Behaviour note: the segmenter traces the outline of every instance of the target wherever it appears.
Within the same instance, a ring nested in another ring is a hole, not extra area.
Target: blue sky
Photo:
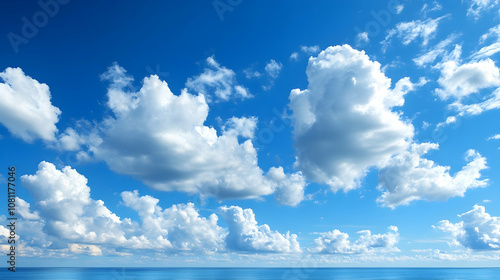
[[[498,65],[500,47],[499,2],[494,0],[449,2],[439,1],[324,1],[313,4],[302,1],[199,1],[99,2],[43,0],[35,4],[0,1],[0,163],[6,169],[0,180],[6,186],[8,166],[16,166],[19,264],[27,266],[496,266],[500,257],[500,209],[497,203],[500,136],[500,75]],[[0,226],[1,250],[7,252],[8,230]],[[7,199],[1,199],[2,221],[6,223]]]

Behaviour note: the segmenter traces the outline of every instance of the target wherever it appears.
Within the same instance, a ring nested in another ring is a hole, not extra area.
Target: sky
[[[500,259],[499,153],[500,143],[500,0],[429,1],[259,1],[237,0],[191,1],[93,1],[43,0],[36,2],[0,1],[0,183],[4,186],[0,202],[0,251],[10,252],[7,203],[8,167],[16,167],[16,249],[18,266],[219,266],[267,266],[312,269],[319,267],[497,266]]]

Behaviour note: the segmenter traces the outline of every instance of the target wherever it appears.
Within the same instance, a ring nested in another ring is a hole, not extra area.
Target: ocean
[[[230,280],[236,279],[241,280],[251,279],[259,280],[264,279],[289,280],[348,280],[352,279],[361,280],[387,280],[391,279],[398,280],[439,280],[500,279],[500,268],[315,268],[311,269],[291,268],[21,268],[16,272],[9,272],[6,268],[0,274],[2,279],[56,280],[60,279],[69,280],[150,280],[182,279],[197,280],[205,279]]]

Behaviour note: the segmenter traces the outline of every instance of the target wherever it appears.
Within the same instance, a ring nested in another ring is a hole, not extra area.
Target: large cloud
[[[36,202],[36,207],[41,211],[26,215],[29,211],[29,205],[21,204],[23,208],[22,217],[34,220],[39,214],[43,228],[43,232],[51,243],[51,247],[62,248],[69,246],[73,243],[80,243],[136,249],[177,250],[188,250],[209,251],[218,250],[224,234],[223,230],[217,226],[217,216],[213,215],[207,219],[200,216],[192,203],[180,204],[163,210],[157,205],[158,200],[149,196],[139,197],[138,192],[125,192],[121,194],[125,205],[138,212],[141,222],[138,223],[127,218],[122,219],[108,209],[101,200],[93,200],[90,196],[90,189],[87,185],[87,179],[69,166],[58,171],[52,163],[40,162],[38,172],[33,175],[26,175],[21,177],[23,184],[30,192]]]
[[[347,233],[344,233],[336,229],[330,232],[320,233],[321,237],[315,238],[315,246],[311,251],[313,252],[327,254],[357,254],[364,253],[397,252],[400,250],[395,247],[399,240],[398,227],[392,226],[388,228],[390,231],[384,234],[378,234],[372,235],[370,231],[368,230],[359,231],[360,237],[352,243]]]
[[[438,144],[426,143],[420,144],[413,144],[410,150],[403,153],[391,159],[387,166],[383,168],[379,171],[379,188],[385,192],[377,200],[385,206],[393,208],[400,205],[408,205],[411,201],[418,200],[446,200],[452,197],[459,196],[463,196],[468,189],[487,186],[488,179],[480,180],[482,170],[486,169],[486,159],[474,150],[468,150],[466,159],[470,162],[453,176],[449,173],[450,167],[437,165],[433,161],[420,157],[430,150],[438,148]]]
[[[491,215],[485,212],[485,207],[477,205],[475,205],[472,210],[460,215],[461,221],[457,223],[452,223],[447,220],[441,220],[436,228],[440,230],[448,233],[453,237],[454,243],[459,244],[467,248],[478,250],[500,250],[500,217],[491,216]]]
[[[193,194],[198,193],[203,197],[212,196],[218,199],[253,198],[271,194],[276,190],[286,188],[280,182],[276,182],[271,176],[266,177],[258,165],[257,152],[252,143],[257,124],[257,117],[234,117],[227,120],[219,133],[213,128],[204,125],[209,109],[203,94],[191,95],[184,89],[180,95],[174,95],[166,83],[155,76],[145,78],[141,89],[137,92],[129,91],[131,78],[127,76],[126,71],[117,65],[113,65],[105,75],[111,82],[108,93],[108,105],[114,115],[107,118],[102,122],[100,129],[100,138],[89,143],[89,153],[104,161],[116,172],[134,176],[153,188],[168,191],[181,191]],[[302,182],[302,190],[306,183],[296,179],[302,175],[297,174],[285,176],[294,184],[293,189],[297,189],[297,182]],[[296,205],[298,202],[285,203]]]
[[[309,179],[316,182],[328,184],[333,191],[354,189],[359,186],[360,181],[371,167],[383,166],[392,156],[406,150],[413,135],[413,126],[402,118],[400,113],[392,111],[394,107],[404,105],[404,94],[416,87],[408,78],[401,79],[391,91],[391,81],[381,72],[379,63],[371,61],[364,52],[355,50],[346,45],[327,48],[316,57],[310,58],[306,72],[308,77],[309,84],[306,90],[295,89],[291,91],[289,107],[293,110],[295,146],[297,157],[296,167]]]
[[[297,241],[297,235],[288,233],[282,234],[276,231],[271,231],[270,227],[266,224],[258,226],[252,209],[243,209],[237,206],[223,206],[219,208],[228,226],[229,232],[225,239],[227,247],[232,250],[254,252],[283,252],[281,253],[297,252],[301,251],[299,244]]]
[[[295,234],[274,232],[266,225],[258,226],[252,209],[242,209],[236,206],[219,208],[228,225],[227,229],[218,226],[218,215],[212,214],[206,218],[201,216],[193,203],[177,204],[165,209],[161,208],[158,199],[148,195],[140,196],[138,191],[125,191],[121,193],[121,204],[137,212],[140,221],[135,221],[129,218],[120,218],[105,206],[103,201],[91,199],[90,188],[85,177],[69,167],[59,170],[51,163],[41,162],[35,175],[25,175],[21,177],[23,185],[29,190],[35,201],[34,208],[39,210],[32,212],[28,203],[18,197],[18,213],[23,219],[23,228],[19,230],[23,235],[23,245],[38,251],[56,250],[67,253],[94,255],[124,253],[138,253],[138,249],[158,252],[197,252],[206,253],[236,251],[274,252],[281,253],[301,251]],[[0,227],[0,235],[8,234],[5,228]],[[238,245],[231,240],[238,240]]]
[[[57,128],[56,123],[58,122],[61,111],[50,102],[51,96],[48,86],[28,76],[19,68],[6,68],[0,75],[0,79],[3,83],[0,82],[0,121],[13,135],[22,139],[27,142],[31,142],[37,139],[42,139],[48,141],[52,141],[56,139]]]

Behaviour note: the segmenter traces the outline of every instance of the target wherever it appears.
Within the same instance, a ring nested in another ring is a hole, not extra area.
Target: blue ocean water
[[[500,279],[500,268],[306,268],[187,268],[20,268],[16,273],[5,270],[0,273],[2,279],[30,279],[42,280],[47,279],[56,280],[60,279],[69,280],[105,280],[160,280],[173,279],[178,280],[182,279],[197,280],[206,279],[229,280],[261,279],[320,280],[348,280],[352,279],[361,280],[387,280],[391,279],[398,280],[437,280]]]

